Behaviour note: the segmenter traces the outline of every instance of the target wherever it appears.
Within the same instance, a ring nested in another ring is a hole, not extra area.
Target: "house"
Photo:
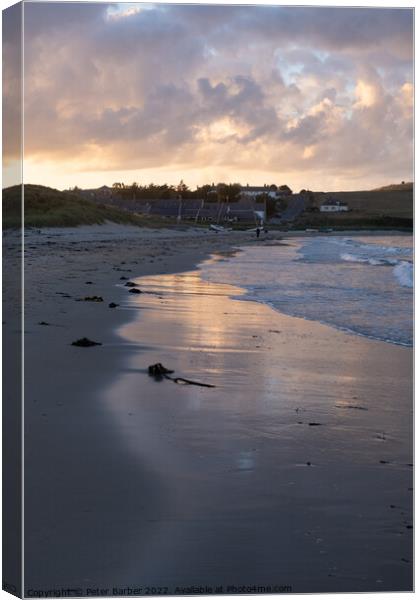
[[[349,211],[349,208],[347,204],[338,200],[335,200],[330,198],[325,201],[320,207],[320,212],[345,212]]]
[[[265,194],[269,197],[275,199],[278,195],[278,189],[276,185],[272,184],[273,185],[255,186],[249,186],[249,185],[241,187],[241,197],[255,198],[260,195]]]
[[[76,192],[81,196],[85,198],[99,203],[108,200],[113,197],[114,193],[113,189],[105,185],[101,187],[93,189],[80,189]]]

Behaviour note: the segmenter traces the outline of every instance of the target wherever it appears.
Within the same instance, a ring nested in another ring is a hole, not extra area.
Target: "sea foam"
[[[369,258],[349,253],[343,253],[339,255],[341,259],[347,262],[365,263],[374,266],[390,266],[398,264],[398,260],[389,259],[385,259]]]
[[[393,272],[400,285],[404,287],[413,288],[413,264],[406,261],[402,261],[394,267]]]

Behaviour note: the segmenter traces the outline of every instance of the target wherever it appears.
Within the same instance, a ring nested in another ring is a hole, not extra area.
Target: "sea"
[[[320,322],[345,331],[390,343],[405,346],[413,346],[413,240],[411,236],[387,235],[381,236],[334,237],[292,238],[285,240],[281,245],[244,247],[236,254],[217,261],[208,261],[201,266],[202,279],[217,283],[229,283],[244,289],[245,293],[237,298],[246,301],[254,301],[266,304],[284,314]]]

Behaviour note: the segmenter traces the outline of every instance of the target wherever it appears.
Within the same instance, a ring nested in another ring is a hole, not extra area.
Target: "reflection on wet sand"
[[[105,396],[106,404],[121,433],[121,442],[162,482],[160,503],[148,508],[146,525],[141,508],[131,521],[131,529],[138,532],[139,548],[147,547],[147,557],[127,565],[127,576],[138,581],[153,581],[160,585],[291,585],[294,592],[398,590],[411,589],[411,416],[411,350],[349,335],[318,324],[280,315],[264,305],[239,300],[241,289],[202,281],[199,270],[183,274],[146,277],[136,280],[144,293],[128,300],[138,311],[138,319],[119,330],[123,338],[142,347],[132,358],[127,370]],[[179,385],[167,380],[157,382],[146,374],[147,366],[157,362],[175,370],[175,375],[216,385],[215,389]]]

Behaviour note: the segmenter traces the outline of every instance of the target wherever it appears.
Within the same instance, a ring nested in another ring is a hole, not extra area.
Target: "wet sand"
[[[201,281],[198,271],[176,275],[142,278],[137,281],[146,294],[135,300],[139,313],[138,319],[119,330],[124,339],[144,345],[129,362],[129,369],[106,394],[105,402],[120,428],[128,451],[151,466],[158,479],[168,486],[165,504],[154,511],[155,526],[149,541],[156,544],[159,565],[152,554],[144,566],[146,574],[150,567],[155,579],[171,586],[200,585],[291,586],[295,592],[387,590],[410,589],[411,515],[410,418],[410,354],[409,350],[344,334],[318,324],[283,316],[262,305],[230,299],[241,290]],[[169,381],[155,382],[143,374],[146,365],[159,361],[173,369],[177,375],[215,385],[211,390],[177,385]]]
[[[202,281],[193,263],[214,250],[228,251],[230,244],[179,237],[178,244],[170,240],[163,256],[150,241],[153,257],[144,257],[135,242],[95,243],[81,260],[61,239],[59,254],[32,249],[33,271],[27,274],[26,393],[25,437],[26,591],[71,587],[85,595],[87,588],[123,588],[168,587],[168,592],[192,591],[189,586],[223,586],[223,592],[243,591],[228,586],[292,587],[292,592],[410,590],[412,586],[411,350],[340,332],[319,324],[285,316],[263,305],[233,299],[241,290]],[[180,385],[167,380],[156,382],[146,374],[147,365],[160,361],[184,377],[215,385],[214,389]],[[85,335],[104,344],[94,348],[73,348],[70,342]],[[145,293],[131,295],[120,276],[133,278]],[[89,293],[103,295],[105,303],[75,302],[75,298]],[[121,303],[119,309],[108,309],[109,301]],[[163,265],[147,262],[161,257]],[[46,327],[36,324],[42,320],[52,323]]]

